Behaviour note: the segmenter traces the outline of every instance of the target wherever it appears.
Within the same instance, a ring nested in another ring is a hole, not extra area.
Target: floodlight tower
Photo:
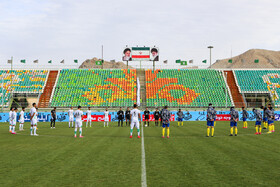
[[[211,69],[212,61],[212,54],[211,51],[212,53],[212,48],[215,48],[212,46],[208,46],[208,47],[210,50],[210,67]]]

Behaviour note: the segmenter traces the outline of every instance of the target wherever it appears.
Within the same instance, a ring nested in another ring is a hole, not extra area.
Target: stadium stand
[[[214,105],[218,107],[233,106],[232,99],[230,95],[223,76],[222,71],[215,70],[209,69],[191,69],[193,70],[185,69],[166,69],[162,70],[154,70],[156,71],[148,70],[145,72],[146,86],[146,92],[147,106],[153,106],[151,107],[162,106],[167,105],[175,107],[183,106],[194,107],[203,107],[207,106],[210,102]]]
[[[4,95],[4,106],[7,106],[7,104],[11,96],[11,92],[16,93],[42,93],[48,76],[49,71],[47,70],[12,70],[14,71],[8,70],[0,70],[0,77],[3,81],[4,82],[3,86],[3,90],[4,94],[3,95],[2,92],[2,82],[0,82],[0,102],[2,102],[2,96]]]
[[[273,99],[274,102],[276,107],[280,107],[280,102],[279,98],[280,92],[280,71],[278,70],[234,70],[234,73],[239,90],[242,93],[269,93]]]
[[[136,70],[134,69],[125,70],[117,69],[113,70],[91,69],[64,69],[60,71],[58,80],[55,88],[54,93],[51,99],[51,107],[60,107],[79,106],[77,105],[86,106],[108,106],[112,107],[127,106],[132,106],[136,101]]]

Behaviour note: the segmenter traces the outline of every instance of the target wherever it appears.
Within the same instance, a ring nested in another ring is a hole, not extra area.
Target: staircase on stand
[[[244,106],[245,108],[244,98],[243,98],[241,93],[239,91],[237,84],[235,80],[234,75],[232,71],[224,71],[225,76],[227,80],[226,80],[231,92],[233,101],[236,108],[240,108]]]
[[[49,105],[50,100],[52,92],[53,91],[56,80],[58,77],[57,78],[58,72],[59,71],[50,71],[46,85],[43,92],[40,97],[39,100],[39,102],[38,107],[41,108],[47,108]]]

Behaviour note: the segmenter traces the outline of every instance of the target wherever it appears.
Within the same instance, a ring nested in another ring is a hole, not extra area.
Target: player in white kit
[[[130,128],[131,126],[130,133],[130,138],[132,138],[133,130],[134,127],[138,128],[137,129],[138,134],[138,138],[140,138],[140,131],[139,122],[139,118],[141,121],[140,109],[139,111],[136,104],[134,104],[134,109],[130,111],[132,112],[130,112],[131,118],[131,124]]]
[[[9,117],[9,132],[12,132],[12,114],[14,110],[14,108],[12,107],[10,108]]]
[[[107,123],[107,127],[108,127],[109,121],[109,112],[107,108],[106,108],[104,112],[104,126],[105,128],[105,123]]]
[[[77,135],[77,128],[79,127],[80,138],[83,138],[82,133],[82,123],[83,111],[81,111],[81,106],[78,106],[78,110],[76,110],[74,115],[76,119],[75,126],[74,136],[76,139]]]
[[[73,107],[70,107],[70,110],[68,111],[69,121],[69,129],[71,125],[70,125],[72,121],[72,129],[74,127],[73,123],[74,125],[74,114]]]
[[[24,120],[24,115],[25,107],[22,107],[22,111],[20,112],[19,121],[20,125],[19,123],[19,131],[23,131],[24,129],[23,130]]]
[[[30,134],[32,137],[33,133],[33,129],[34,131],[34,136],[38,136],[37,132],[36,134],[37,126],[37,114],[36,107],[36,103],[33,103],[32,106],[33,106],[30,111],[30,119],[31,123]]]
[[[12,123],[12,132],[10,133],[15,134],[16,134],[15,130],[17,115],[17,108],[14,108],[14,112],[13,110],[11,117]]]
[[[91,113],[92,113],[90,109],[92,108],[88,107],[88,109],[86,113],[87,113],[87,117],[86,128],[88,127],[88,122],[90,122],[90,128],[91,126]]]

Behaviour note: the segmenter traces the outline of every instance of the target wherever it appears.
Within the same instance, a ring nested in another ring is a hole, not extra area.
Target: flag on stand
[[[36,60],[34,60],[33,63],[38,63],[38,59]]]
[[[181,60],[179,59],[175,61],[177,62],[175,63],[181,63]]]
[[[78,63],[78,60],[76,59],[75,58],[74,63]]]
[[[52,60],[49,60],[48,63],[52,63]]]
[[[63,60],[59,63],[64,63],[64,58]]]
[[[100,61],[96,61],[96,65],[102,65],[102,60],[98,60]]]
[[[26,63],[26,61],[27,60],[23,59],[19,62],[24,63]]]
[[[202,63],[207,63],[207,60],[203,60]]]
[[[230,60],[229,58],[228,63],[232,63],[233,62],[231,58]]]
[[[187,61],[181,61],[181,65],[187,65]]]

